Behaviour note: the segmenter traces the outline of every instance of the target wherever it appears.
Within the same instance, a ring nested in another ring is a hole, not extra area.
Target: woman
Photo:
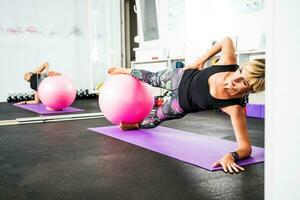
[[[41,82],[47,77],[50,76],[54,76],[61,75],[60,73],[53,71],[49,71],[49,63],[47,62],[37,68],[32,72],[26,72],[24,75],[24,79],[28,82],[30,83],[30,87],[34,90],[34,100],[26,101],[19,102],[18,104],[37,104],[40,102],[38,94],[38,87]]]
[[[245,104],[244,100],[248,93],[253,93],[263,91],[265,83],[265,63],[264,59],[258,59],[247,62],[240,67],[236,64],[235,50],[231,38],[227,37],[216,44],[193,64],[182,69],[169,69],[154,73],[143,70],[120,68],[109,68],[109,74],[127,74],[156,87],[160,87],[172,91],[171,98],[167,100],[164,104],[156,109],[154,113],[138,124],[121,124],[120,127],[124,130],[139,128],[153,128],[160,124],[162,121],[181,118],[188,113],[204,110],[216,109],[220,109],[230,116],[238,145],[238,149],[232,152],[227,153],[219,160],[214,163],[213,166],[222,166],[224,171],[230,173],[242,171],[245,169],[236,164],[236,161],[250,156],[252,151],[251,144],[249,139],[244,108]],[[203,69],[205,62],[221,51],[221,56],[216,65]]]

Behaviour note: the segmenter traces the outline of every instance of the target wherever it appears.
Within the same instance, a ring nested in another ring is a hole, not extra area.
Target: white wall
[[[5,101],[9,93],[31,92],[31,90],[28,83],[23,80],[23,74],[27,71],[31,71],[36,67],[46,61],[50,62],[50,69],[61,72],[71,78],[78,89],[90,88],[94,86],[99,82],[104,81],[107,66],[112,65],[120,65],[121,56],[120,27],[120,0],[107,1],[105,0],[92,0],[88,1],[76,0],[25,0],[0,0],[0,70],[1,74],[0,85],[0,101]],[[36,31],[29,31],[32,26]],[[98,56],[95,60],[95,51]],[[89,61],[93,58],[93,62]]]
[[[185,23],[186,31],[186,37],[185,41],[186,45],[185,54],[186,63],[187,65],[193,62],[208,49],[211,43],[211,39],[210,34],[211,32],[208,27],[209,23],[207,22],[209,14],[208,5],[208,0],[193,1],[195,0],[186,0],[186,25]]]
[[[178,57],[184,57],[185,37],[185,10],[185,0],[156,0],[157,15],[157,19],[159,35],[159,39],[148,41],[142,41],[143,37],[139,36],[144,32],[142,30],[138,31],[139,37],[139,48],[135,49],[136,53],[136,60],[141,61],[147,60],[151,60],[153,57],[157,57],[159,59],[166,59],[169,57],[173,58]],[[142,28],[142,23],[139,19],[139,6],[137,6],[138,18],[138,26]],[[149,14],[149,18],[154,17]],[[139,3],[139,1],[136,2]]]
[[[90,0],[91,4],[89,5],[91,6],[89,15],[90,17],[90,54],[91,52],[92,78],[91,83],[94,87],[98,83],[103,82],[107,79],[108,75],[107,73],[108,67],[115,66],[121,66],[121,50],[122,46],[121,41],[121,15],[120,11],[121,7],[121,0]]]
[[[238,9],[238,3],[243,1],[221,0],[186,0],[186,57],[187,63],[191,63],[211,46],[211,42],[214,40],[219,40],[225,36],[238,37],[237,45],[237,50],[242,51],[242,50],[259,49],[260,47],[261,34],[266,33],[266,10],[262,9],[261,11],[244,13]]]
[[[159,34],[160,40],[160,44],[168,50],[168,54],[170,58],[179,57],[184,57],[185,31],[186,31],[185,24],[185,16],[186,12],[185,7],[185,0],[158,0],[158,21],[160,36]]]
[[[265,177],[265,192],[267,200],[300,199],[300,186],[299,182],[300,178],[300,163],[299,159],[300,151],[300,128],[299,124],[300,120],[300,110],[298,105],[299,101],[299,81],[300,69],[298,60],[300,49],[300,27],[298,26],[300,15],[299,10],[300,6],[300,2],[295,0],[282,1],[280,0],[267,1],[271,11],[268,19],[272,23],[268,30],[271,35],[271,40],[268,46],[267,65],[268,66],[266,76],[267,83],[266,88],[266,150]]]

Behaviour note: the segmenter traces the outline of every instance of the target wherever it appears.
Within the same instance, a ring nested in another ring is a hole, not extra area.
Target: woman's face
[[[230,80],[230,87],[238,91],[243,92],[248,92],[252,89],[251,88],[247,80],[247,77],[242,68],[239,68],[233,75]]]
[[[26,72],[24,75],[24,80],[28,81],[28,83],[32,74],[30,72]]]

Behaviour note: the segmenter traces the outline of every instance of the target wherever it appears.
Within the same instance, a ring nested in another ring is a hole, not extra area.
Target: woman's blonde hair
[[[265,87],[265,59],[263,58],[259,59],[255,59],[247,62],[242,65],[244,72],[245,70],[245,75],[247,76],[247,80],[249,84],[254,92],[259,92],[264,91]]]

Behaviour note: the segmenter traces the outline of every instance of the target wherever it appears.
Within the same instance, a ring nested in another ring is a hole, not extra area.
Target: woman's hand
[[[213,162],[213,167],[222,166],[225,173],[226,172],[227,174],[228,170],[230,173],[239,173],[240,171],[244,171],[245,169],[241,167],[234,162],[234,159],[230,153],[228,153],[224,155],[221,159],[214,163]]]
[[[123,74],[125,74],[129,75],[131,73],[131,69],[125,68],[115,67],[111,67],[108,69],[108,73],[112,75]]]
[[[122,71],[118,68],[114,67],[109,67],[108,69],[108,73],[113,75],[116,74],[120,74],[121,72]]]

